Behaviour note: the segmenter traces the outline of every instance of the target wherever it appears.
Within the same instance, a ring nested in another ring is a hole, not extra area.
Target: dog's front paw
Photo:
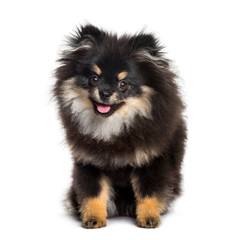
[[[92,217],[94,218],[87,219],[82,221],[82,226],[85,228],[91,229],[92,228],[98,228],[105,227],[106,225],[106,219],[99,219]]]
[[[160,224],[160,213],[162,204],[154,197],[148,198],[150,197],[147,197],[142,199],[140,198],[137,199],[137,212],[136,210],[137,218],[137,223],[138,227],[147,228],[155,228],[159,226]]]
[[[98,197],[94,198],[88,198],[84,200],[82,206],[80,210],[82,217],[82,227],[90,229],[97,228],[105,227],[106,225],[107,212],[106,203],[106,199],[105,199],[102,197]]]
[[[159,226],[160,224],[160,220],[161,219],[152,217],[148,217],[146,218],[141,218],[139,219],[138,217],[137,222],[137,226],[143,228],[155,228]]]

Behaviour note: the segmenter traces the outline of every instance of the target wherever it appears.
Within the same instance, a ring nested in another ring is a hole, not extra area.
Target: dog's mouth
[[[104,114],[108,113],[111,109],[111,106],[109,105],[105,105],[97,104],[97,108],[98,112]]]
[[[115,104],[107,104],[99,103],[92,99],[92,102],[94,106],[95,113],[98,115],[105,117],[109,117],[111,115],[123,105],[124,105],[124,102],[119,103]]]

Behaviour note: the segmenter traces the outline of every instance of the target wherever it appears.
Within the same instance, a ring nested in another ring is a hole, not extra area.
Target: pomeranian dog
[[[120,37],[91,25],[86,25],[79,28],[77,32],[69,38],[69,49],[63,52],[59,60],[60,64],[55,73],[57,79],[53,91],[58,104],[59,114],[66,133],[66,139],[70,148],[74,162],[73,169],[73,181],[68,196],[69,201],[73,210],[81,220],[83,228],[98,228],[106,226],[106,218],[117,216],[130,216],[135,218],[138,226],[144,228],[154,228],[159,226],[160,220],[160,215],[167,211],[172,201],[181,193],[181,166],[184,153],[186,134],[186,127],[183,117],[184,105],[180,96],[179,89],[175,81],[176,75],[171,69],[169,60],[164,57],[157,39],[151,34],[141,33],[134,35],[124,35]]]

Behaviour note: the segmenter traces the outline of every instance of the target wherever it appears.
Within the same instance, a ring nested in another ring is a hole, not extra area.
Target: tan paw
[[[150,217],[146,217],[148,218],[141,219],[137,219],[137,226],[143,228],[155,228],[159,227],[160,223],[160,219],[158,218]]]
[[[85,220],[82,221],[82,227],[89,229],[95,228],[99,228],[107,226],[106,225],[106,219],[99,219],[92,217],[94,218],[92,218]]]

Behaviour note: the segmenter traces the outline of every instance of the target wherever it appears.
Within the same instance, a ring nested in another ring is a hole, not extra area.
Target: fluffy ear
[[[147,34],[141,33],[136,36],[132,37],[129,42],[131,48],[134,53],[137,52],[146,52],[151,55],[154,56],[158,56],[160,51],[163,47],[160,46],[158,40],[151,34]]]
[[[83,26],[79,29],[81,30],[78,30],[79,34],[81,37],[82,38],[91,37],[97,40],[98,39],[99,39],[101,35],[101,31],[96,27],[92,25],[85,25],[87,26]]]
[[[81,49],[86,49],[91,48],[91,47],[95,42],[99,40],[102,34],[102,32],[96,27],[92,25],[91,25],[80,26],[82,27],[76,29],[78,30],[68,39],[69,43],[69,44],[72,49],[71,51],[77,51]]]
[[[88,52],[92,50],[95,45],[97,41],[103,33],[97,28],[91,25],[85,25],[87,26],[82,26],[79,28],[77,28],[76,32],[69,37],[67,39],[67,44],[69,48],[61,52],[61,57],[56,61],[62,64],[61,65],[61,66],[57,68],[55,74],[58,79],[63,80],[68,79],[74,76],[77,71],[77,68],[81,67],[83,63],[82,58],[83,60],[83,57],[88,55]]]
[[[159,44],[158,38],[157,40],[152,34],[146,34],[142,33],[138,35],[131,38],[129,43],[131,44],[131,54],[140,62],[148,62],[148,61],[158,67],[167,67],[169,63],[169,61],[163,57],[163,52],[160,51],[164,48]]]
[[[134,37],[130,40],[133,48],[135,50],[140,50],[144,48],[154,48],[155,46],[155,40],[153,36],[149,34],[144,34],[142,33]]]

